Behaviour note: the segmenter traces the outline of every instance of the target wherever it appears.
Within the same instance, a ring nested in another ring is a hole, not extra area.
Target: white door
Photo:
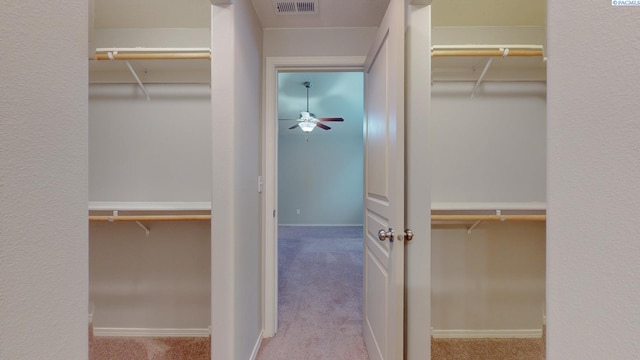
[[[391,0],[365,64],[365,191],[364,278],[363,331],[365,343],[371,360],[394,360],[403,358],[404,241],[401,236],[404,230],[404,56],[405,5],[403,0]],[[379,230],[395,234],[383,240],[379,239]]]

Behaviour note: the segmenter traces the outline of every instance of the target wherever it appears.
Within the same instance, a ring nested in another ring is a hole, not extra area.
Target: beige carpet
[[[511,360],[545,360],[545,348],[543,339],[432,339],[432,360],[484,360],[488,359]]]
[[[167,337],[159,338],[127,337],[93,337],[93,341],[90,345],[90,360],[210,360],[210,338],[206,337],[192,338],[171,338]]]
[[[279,327],[277,335],[270,339],[265,339],[257,356],[257,360],[368,360],[367,354],[362,336],[362,320],[361,316],[362,292],[362,227],[280,227],[279,233]]]

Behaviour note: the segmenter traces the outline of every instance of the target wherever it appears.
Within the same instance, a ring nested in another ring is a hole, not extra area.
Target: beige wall
[[[212,134],[213,138],[212,221],[212,328],[213,334],[212,359],[249,359],[259,340],[262,326],[260,314],[261,289],[260,252],[260,198],[257,190],[257,183],[260,166],[260,133],[262,77],[262,29],[250,2],[242,1],[230,6],[212,6],[212,54],[225,54],[212,58]]]
[[[376,32],[376,28],[340,28],[336,29],[326,28],[316,28],[312,29],[265,29],[264,34],[264,57],[270,57],[274,56],[285,57],[328,56],[366,56]]]
[[[184,74],[191,67],[188,61],[173,64],[173,68],[157,68],[168,65],[161,61],[132,61],[150,96],[148,101],[123,62],[95,61],[91,65],[89,95],[89,200],[93,202],[211,202],[211,96],[208,67],[204,72]],[[210,323],[211,260],[210,255],[210,224],[198,222],[175,223],[145,222],[152,229],[149,237],[134,223],[93,223],[89,225],[89,281],[95,334],[127,335],[128,329],[140,329],[144,331],[171,330],[176,334],[189,329],[198,329],[199,333],[206,334]],[[147,46],[152,47],[208,47],[209,29],[138,29],[98,29],[96,33],[97,47],[109,47],[116,43],[121,47]],[[160,78],[174,83],[153,83]],[[195,79],[205,84],[185,84]]]
[[[88,300],[87,187],[88,180],[87,79],[87,42],[88,6],[86,1],[74,0],[63,3],[28,1],[2,2],[0,14],[0,34],[2,45],[0,100],[0,278],[0,359],[50,359],[55,360],[86,359],[88,354],[87,327]]]
[[[92,222],[89,227],[89,273],[90,299],[93,304],[93,323],[97,335],[109,331],[113,334],[126,334],[127,329],[146,329],[155,330],[178,329],[177,334],[184,330],[199,329],[199,333],[206,335],[210,322],[210,267],[210,224],[206,222],[145,222],[150,228],[150,236],[145,238],[145,232],[133,222]]]
[[[543,206],[546,199],[546,89],[544,82],[491,82],[483,83],[475,98],[469,98],[475,84],[471,82],[437,82],[432,85],[432,103],[430,127],[431,165],[431,198],[434,203],[500,203],[512,204],[536,202]],[[447,336],[451,330],[463,330],[479,336],[490,330],[506,331],[516,336],[524,336],[517,331],[542,330],[545,293],[545,227],[543,223],[484,223],[480,224],[468,235],[466,228],[473,224],[435,225],[432,231],[432,323],[435,336]]]
[[[640,216],[640,150],[639,145],[640,131],[637,95],[640,91],[640,69],[637,62],[640,57],[640,34],[636,31],[640,18],[638,7],[613,7],[609,1],[590,3],[571,1],[549,1],[548,23],[549,27],[548,110],[548,220],[547,276],[548,332],[547,351],[549,359],[627,359],[637,357],[640,328],[640,280],[640,250],[637,227]]]

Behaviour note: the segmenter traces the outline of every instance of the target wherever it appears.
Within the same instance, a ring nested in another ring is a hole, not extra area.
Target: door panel
[[[364,258],[364,286],[363,331],[366,346],[371,360],[394,360],[403,358],[403,307],[404,285],[404,243],[398,236],[404,228],[404,0],[391,0],[378,32],[374,45],[370,51],[365,64],[365,159],[365,215]],[[395,228],[395,236],[381,242],[378,237],[378,231]]]

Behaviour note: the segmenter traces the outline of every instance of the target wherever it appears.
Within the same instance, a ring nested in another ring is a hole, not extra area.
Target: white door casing
[[[408,171],[403,173],[403,161],[390,158],[384,161],[394,161],[388,165],[401,167],[392,169],[397,185],[402,185],[406,175],[407,190],[407,223],[414,231],[415,239],[406,246],[406,315],[407,319],[406,350],[407,359],[430,359],[430,288],[430,226],[429,213],[430,209],[428,179],[426,159],[427,155],[427,121],[430,98],[430,16],[429,1],[412,0],[408,8],[410,17],[407,68],[407,115],[407,153]],[[276,163],[277,133],[277,72],[282,71],[362,70],[367,71],[373,63],[373,54],[367,57],[354,56],[267,57],[265,69],[265,103],[263,137],[263,178],[265,194],[263,200],[263,328],[265,337],[272,337],[277,331],[277,276],[276,239],[277,219],[271,214],[276,207],[277,192]],[[396,351],[402,351],[403,332],[401,322],[387,334],[394,336]],[[402,112],[404,91],[403,84],[397,84],[393,91],[398,110]],[[401,49],[392,53],[396,59],[391,59],[398,67],[405,61],[396,57],[404,55],[404,40],[396,43]],[[402,298],[394,303],[397,319],[402,317]],[[400,255],[399,246],[394,241],[394,256]],[[380,49],[382,37],[378,35],[375,48]],[[398,223],[395,234],[400,234],[404,224]],[[402,359],[402,352],[392,356],[387,359]],[[381,358],[369,348],[371,359]],[[397,284],[397,292],[402,292],[402,284]],[[367,232],[375,233],[376,229],[367,228]],[[399,198],[403,201],[404,193],[399,192]],[[396,277],[402,278],[402,273],[396,273]],[[378,161],[371,161],[376,164],[383,164]],[[395,6],[405,6],[396,2]],[[401,146],[395,150],[403,151]],[[403,135],[403,129],[397,129]]]
[[[404,334],[404,243],[402,236],[404,229],[404,60],[405,2],[401,0],[391,0],[365,64],[365,198],[364,233],[363,336],[371,360],[391,360],[403,358]],[[382,242],[378,237],[378,231],[392,229],[393,235]]]
[[[262,238],[263,242],[263,265],[262,269],[263,291],[262,307],[263,315],[263,337],[273,337],[277,332],[278,317],[277,310],[278,298],[277,287],[277,212],[275,212],[277,199],[277,73],[283,71],[342,71],[362,71],[365,60],[365,56],[312,56],[310,57],[267,57],[265,72],[265,103],[263,137],[263,158],[262,179],[264,186],[264,196],[262,204],[263,224]]]

